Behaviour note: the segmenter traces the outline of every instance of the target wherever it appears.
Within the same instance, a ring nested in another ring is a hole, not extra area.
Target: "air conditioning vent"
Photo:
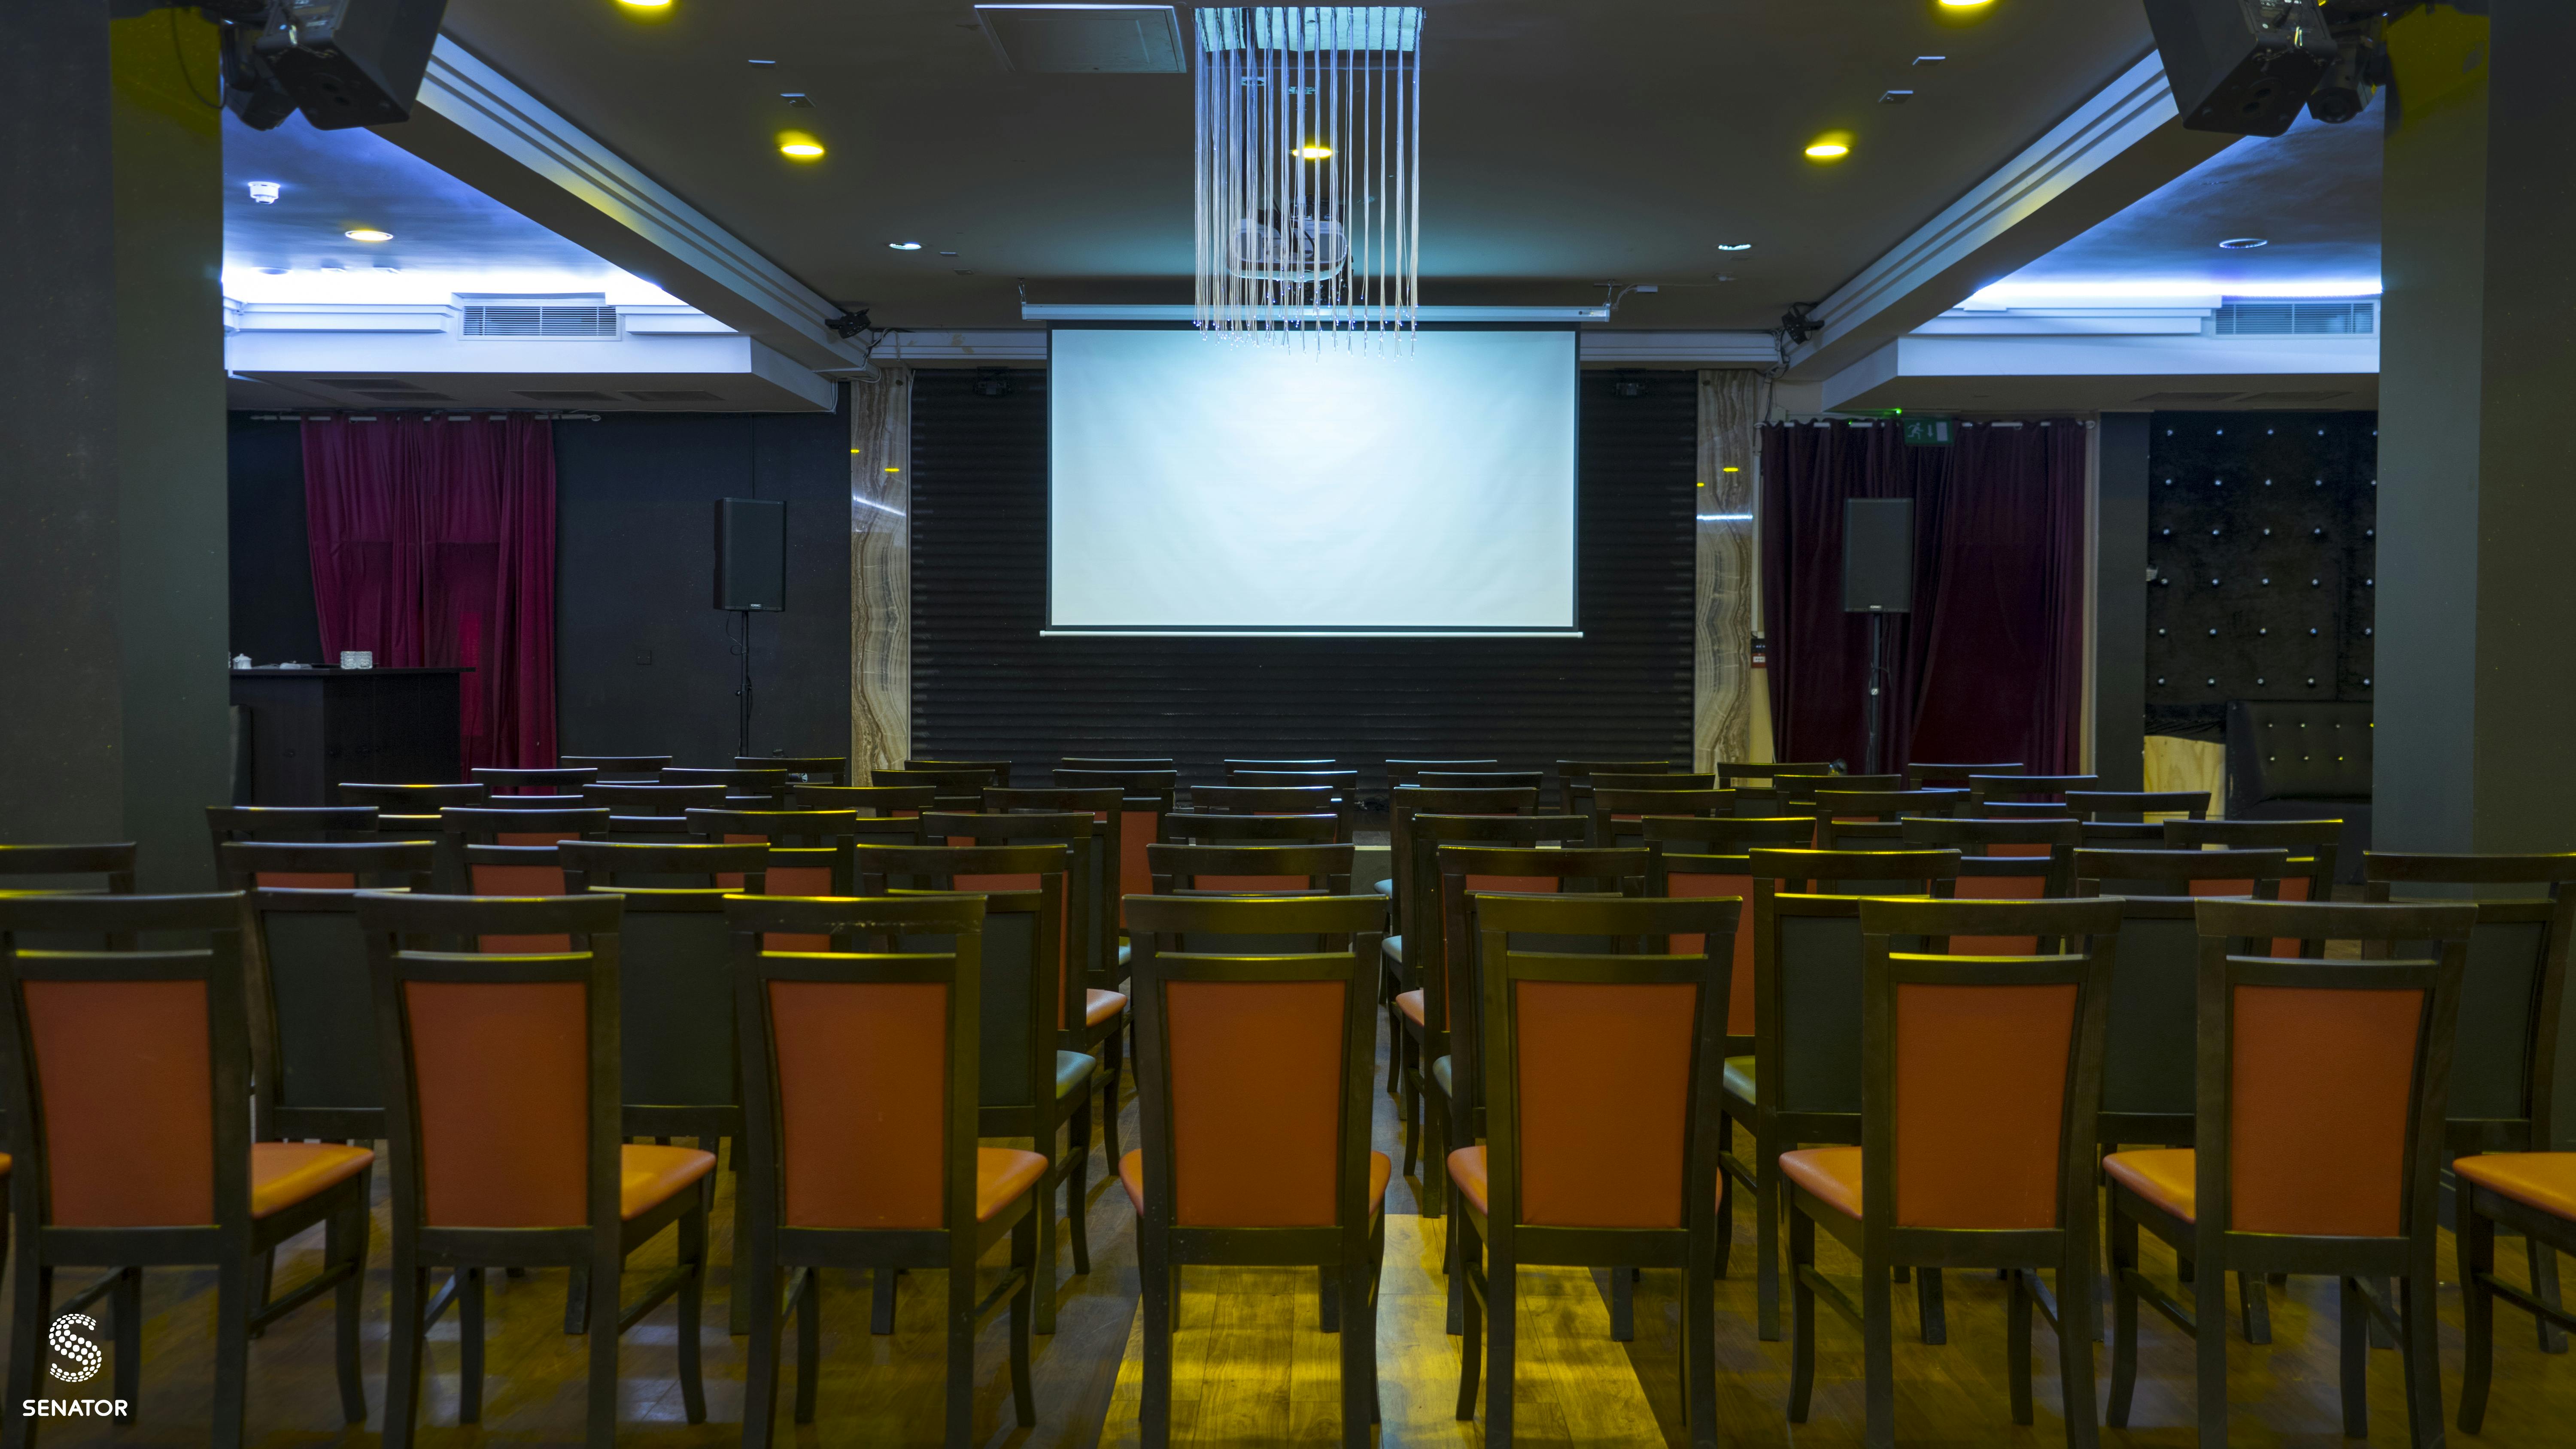
[[[713,391],[676,389],[631,391],[626,394],[631,399],[639,402],[652,403],[716,402],[724,400],[721,395]]]
[[[1187,73],[1188,63],[1174,6],[1151,4],[981,4],[974,8],[1004,69],[1028,73]]]
[[[597,403],[614,402],[619,400],[614,394],[593,390],[536,390],[516,392],[518,396],[536,402],[553,404],[562,403]]]
[[[463,307],[462,337],[473,338],[537,339],[542,338],[615,338],[618,334],[616,308],[608,305],[471,303]]]
[[[2226,303],[2217,310],[2215,326],[2217,336],[2368,335],[2376,332],[2377,303],[2366,301],[2247,301]]]

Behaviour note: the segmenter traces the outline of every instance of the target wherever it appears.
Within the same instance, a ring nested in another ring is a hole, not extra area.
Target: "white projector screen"
[[[1576,344],[1573,330],[1427,331],[1387,349],[1261,345],[1168,329],[1057,328],[1052,334],[1049,631],[1072,632],[1291,634],[1573,633],[1576,622]]]

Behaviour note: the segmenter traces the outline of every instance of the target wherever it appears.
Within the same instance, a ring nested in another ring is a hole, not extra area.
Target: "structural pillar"
[[[138,841],[142,890],[204,889],[213,880],[202,808],[227,802],[229,772],[220,104],[213,28],[190,10],[141,10],[129,0],[64,0],[13,8],[9,41],[0,54],[0,271],[0,471],[0,842]]]
[[[2576,651],[2568,641],[2571,541],[2576,539],[2576,443],[2566,424],[2566,398],[2576,394],[2576,275],[2566,264],[2566,239],[2576,227],[2576,89],[2565,85],[2562,62],[2576,44],[2576,8],[2554,0],[2493,0],[2491,20],[2443,8],[2416,12],[2390,29],[2397,84],[2385,148],[2384,321],[2380,454],[2374,844],[2388,850],[2505,852],[2576,850],[2576,754],[2565,743],[2576,714]]]
[[[2144,733],[2146,634],[2147,501],[2150,413],[2101,413],[2095,433],[2097,453],[2093,514],[2092,770],[2106,790],[2144,789]]]

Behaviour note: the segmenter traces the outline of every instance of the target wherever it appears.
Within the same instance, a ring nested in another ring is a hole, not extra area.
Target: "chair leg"
[[[1012,1231],[1011,1267],[1023,1275],[1010,1300],[1007,1354],[1016,1423],[1024,1429],[1036,1426],[1030,1362],[1030,1338],[1036,1250],[1034,1215],[1024,1216]]]
[[[703,1197],[677,1221],[678,1255],[687,1272],[676,1291],[678,1324],[677,1369],[681,1384],[686,1421],[691,1424],[705,1423],[706,1407],[702,1371],[701,1335],[704,1287],[708,1272],[708,1231]]]
[[[1488,1449],[1502,1449],[1510,1444],[1513,1430],[1513,1393],[1516,1351],[1516,1264],[1498,1254],[1489,1254],[1486,1301],[1485,1431],[1484,1442]]]
[[[41,1327],[49,1318],[51,1270],[38,1267],[35,1237],[22,1234],[14,1265],[10,1340],[6,1376],[6,1402],[15,1406],[35,1396],[39,1352],[43,1337]],[[19,1449],[30,1442],[33,1431],[33,1418],[13,1413],[0,1420],[0,1447]]]
[[[1390,1044],[1390,1049],[1399,1059],[1397,1066],[1400,1085],[1399,1105],[1403,1145],[1397,1175],[1411,1177],[1422,1167],[1419,1150],[1422,1110],[1421,1074],[1424,1069],[1417,1039],[1412,1036],[1408,1022],[1405,1030]]]
[[[1055,1330],[1057,1194],[1060,1175],[1058,1165],[1051,1160],[1034,1189],[1036,1198],[1030,1216],[1037,1220],[1036,1230],[1038,1237],[1034,1268],[1035,1280],[1034,1331],[1042,1336],[1051,1336]],[[1049,1141],[1039,1144],[1042,1149],[1052,1149],[1055,1143]],[[952,1293],[958,1292],[958,1285],[951,1284]]]
[[[254,1314],[271,1302],[271,1291],[274,1278],[275,1248],[255,1255],[251,1268],[251,1301]],[[264,1327],[254,1326],[248,1330],[249,1337],[255,1341],[264,1334]]]
[[[590,1321],[590,1270],[585,1267],[575,1267],[569,1272],[564,1332],[569,1336],[586,1334]]]
[[[1087,1090],[1082,1096],[1071,1123],[1072,1149],[1062,1168],[1066,1184],[1062,1210],[1069,1222],[1073,1274],[1085,1277],[1091,1271],[1087,1227],[1087,1174],[1094,1107],[1091,1095]]]
[[[2403,1355],[2410,1438],[2413,1449],[2439,1449],[2444,1442],[2439,1354],[2436,1281],[2430,1264],[2430,1246],[2418,1253],[2414,1269],[2400,1283],[2399,1315],[2404,1336]]]
[[[822,1302],[824,1280],[821,1270],[809,1268],[797,1319],[797,1391],[793,1409],[794,1422],[800,1425],[811,1424],[816,1416],[819,1386]]]
[[[1722,1166],[1717,1174],[1718,1199],[1717,1203],[1714,1254],[1714,1277],[1723,1278],[1727,1276],[1732,1247],[1735,1186],[1732,1176]],[[1731,1129],[1721,1127],[1721,1152],[1726,1150],[1725,1136],[1731,1135]]]
[[[1791,1318],[1791,1374],[1786,1419],[1792,1424],[1805,1424],[1810,1413],[1815,1367],[1815,1296],[1802,1271],[1814,1264],[1814,1224],[1805,1213],[1793,1209],[1788,1232],[1789,1267],[1788,1272]]]
[[[2530,1284],[2533,1295],[2551,1306],[2561,1306],[2557,1251],[2548,1244],[2534,1240],[2526,1240]],[[2535,1316],[2538,1332],[2538,1347],[2541,1352],[2549,1354],[2565,1354],[2568,1346],[2566,1331],[2550,1320]]]
[[[1453,1219],[1456,1246],[1452,1280],[1464,1301],[1460,1324],[1460,1358],[1459,1385],[1453,1413],[1458,1422],[1471,1422],[1475,1419],[1483,1354],[1482,1346],[1485,1300],[1475,1289],[1473,1277],[1477,1267],[1480,1248],[1472,1222],[1461,1210]]]
[[[2246,1343],[2268,1347],[2272,1340],[2268,1309],[2268,1288],[2266,1276],[2260,1273],[2242,1272],[2236,1274],[2241,1308],[2242,1330]]]
[[[2138,1225],[2119,1211],[2114,1197],[2108,1216],[2111,1304],[2111,1375],[2104,1420],[2110,1428],[2126,1428],[2134,1395],[2138,1338],[2138,1299],[2126,1275],[2138,1267]]]
[[[2337,1279],[2339,1379],[2343,1433],[2347,1438],[2365,1439],[2368,1434],[2367,1363],[2368,1359],[2367,1311],[2358,1281],[2348,1276]]]
[[[1946,1344],[1946,1310],[1945,1289],[1942,1270],[1928,1267],[1916,1270],[1915,1281],[1920,1338],[1924,1344],[1937,1346]]]
[[[1443,1268],[1447,1283],[1447,1301],[1446,1330],[1452,1337],[1464,1332],[1468,1305],[1467,1262],[1462,1256],[1462,1234],[1465,1229],[1465,1211],[1455,1191],[1449,1194],[1444,1220]]]
[[[871,1333],[880,1336],[893,1334],[895,1325],[897,1288],[902,1269],[879,1267],[872,1272]]]
[[[971,1444],[975,1379],[973,1353],[976,1328],[974,1309],[976,1286],[970,1263],[951,1267],[947,1309],[945,1373],[945,1443],[949,1449],[966,1449]],[[1041,1266],[1045,1261],[1042,1242],[1036,1263]]]
[[[1106,1150],[1105,1172],[1113,1178],[1117,1174],[1121,1157],[1119,1132],[1120,1088],[1126,1023],[1133,1019],[1131,1013],[1115,1026],[1102,1044],[1102,1104],[1102,1139]]]
[[[1776,1342],[1780,1336],[1780,1247],[1779,1238],[1781,1201],[1776,1149],[1766,1134],[1757,1133],[1755,1210],[1757,1214],[1757,1339]]]
[[[619,1343],[618,1326],[619,1307],[617,1295],[621,1262],[613,1237],[595,1245],[588,1284],[595,1299],[588,1315],[588,1412],[587,1437],[590,1449],[614,1449],[617,1424]]]
[[[2226,1357],[2227,1351],[2228,1275],[2219,1259],[2201,1265],[2193,1283],[2196,1363],[2196,1409],[2202,1449],[2223,1449],[2227,1441],[2228,1421]]]
[[[1137,1247],[1140,1261],[1140,1290],[1142,1318],[1142,1380],[1138,1432],[1143,1449],[1168,1449],[1171,1428],[1174,1320],[1177,1307],[1177,1285],[1160,1236],[1139,1226]]]
[[[2009,1272],[2007,1286],[2007,1368],[2012,1419],[2016,1425],[2030,1426],[2034,1421],[2032,1382],[2032,1298],[2028,1276],[2022,1269]]]
[[[733,1290],[735,1301],[754,1306],[747,1335],[741,1434],[743,1449],[768,1449],[775,1431],[780,1320],[777,1310],[778,1274],[766,1255],[757,1250],[748,1258],[737,1258]]]
[[[427,1295],[427,1273],[414,1265],[409,1254],[398,1249],[394,1256],[388,1329],[388,1368],[386,1377],[383,1440],[388,1449],[409,1449],[420,1410],[423,1359],[425,1347],[421,1318]]]
[[[139,1402],[142,1348],[142,1268],[129,1266],[119,1271],[112,1295],[112,1329],[115,1343],[114,1396],[130,1406]],[[264,1286],[254,1281],[253,1309],[265,1302]]]
[[[460,1353],[459,1424],[472,1424],[480,1421],[485,1366],[484,1269],[459,1267],[455,1271]]]
[[[1338,1334],[1341,1330],[1341,1310],[1342,1297],[1336,1271],[1330,1265],[1318,1268],[1318,1332],[1325,1334]]]
[[[2463,1187],[2458,1199],[2458,1226],[2456,1238],[2464,1334],[2464,1361],[2458,1426],[2464,1434],[2480,1432],[2491,1382],[2494,1309],[2494,1295],[2485,1278],[2494,1270],[2495,1238],[2493,1222],[2475,1209],[2474,1189]]]
[[[1624,1267],[1614,1267],[1609,1270],[1609,1287],[1608,1304],[1611,1323],[1610,1339],[1619,1342],[1632,1342],[1635,1336],[1633,1299],[1636,1269]]]
[[[368,1251],[372,1223],[366,1191],[356,1192],[350,1207],[330,1220],[326,1230],[326,1262],[333,1265],[348,1264],[354,1271],[335,1288],[335,1353],[345,1422],[362,1424],[367,1415],[361,1348]]]
[[[749,1197],[741,1182],[741,1148],[737,1141],[729,1160],[735,1177],[735,1209],[731,1217],[729,1262],[738,1265],[751,1262],[751,1215],[748,1211]],[[729,1335],[739,1337],[749,1333],[754,1319],[755,1298],[737,1286],[728,1295],[727,1314]],[[712,1174],[708,1180],[709,1198],[713,1196],[714,1180]],[[769,1309],[775,1313],[775,1303]]]
[[[2056,1273],[2060,1317],[2058,1331],[2062,1409],[2069,1449],[2095,1449],[2099,1441],[2094,1382],[2095,1307],[2090,1299],[2097,1281],[2088,1233],[2079,1250],[2069,1252]],[[2082,1322],[2069,1321],[2080,1314]]]
[[[1709,1244],[1694,1255],[1698,1260],[1687,1266],[1683,1286],[1682,1365],[1684,1421],[1693,1449],[1714,1449],[1718,1443],[1715,1328],[1716,1308],[1716,1278],[1713,1270],[1714,1244]]]
[[[1370,1426],[1374,1411],[1374,1386],[1371,1368],[1374,1354],[1373,1314],[1370,1310],[1370,1267],[1365,1261],[1340,1265],[1337,1271],[1342,1300],[1351,1310],[1340,1335],[1339,1356],[1343,1444],[1346,1449],[1368,1449],[1372,1442]]]
[[[1419,1185],[1419,1210],[1424,1217],[1439,1216],[1444,1209],[1447,1189],[1447,1127],[1449,1104],[1434,1082],[1426,1086],[1422,1125],[1424,1144],[1423,1163]]]
[[[2369,1324],[2369,1340],[2372,1348],[2384,1350],[2398,1348],[2398,1340],[2374,1317]],[[2392,1282],[2385,1277],[2374,1280],[2371,1285],[2383,1304],[2394,1304],[2397,1300]]]
[[[209,1437],[216,1449],[240,1449],[245,1437],[248,1358],[248,1326],[253,1311],[251,1266],[246,1258],[222,1264],[218,1272],[217,1339],[215,1358],[215,1386]]]
[[[1864,1262],[1862,1274],[1865,1398],[1865,1443],[1869,1449],[1894,1449],[1893,1286],[1888,1264]]]

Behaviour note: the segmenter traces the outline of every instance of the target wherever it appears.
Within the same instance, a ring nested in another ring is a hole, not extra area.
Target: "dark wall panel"
[[[2147,605],[2147,719],[2150,732],[2218,735],[2227,700],[2368,701],[2372,698],[2375,609],[2377,414],[2364,412],[2325,413],[2156,413],[2149,438],[2148,561],[2158,572]]]
[[[1212,779],[1226,756],[1334,757],[1367,767],[1387,757],[1495,757],[1525,769],[1572,757],[1689,759],[1696,391],[1691,373],[1651,375],[1643,397],[1616,397],[1606,373],[1581,378],[1580,639],[1360,638],[1039,638],[1046,608],[1047,398],[1043,372],[1013,371],[1005,396],[981,396],[973,375],[924,371],[916,380],[913,415],[913,746],[919,755],[1015,760],[1030,779],[1061,755],[1176,756],[1187,779]]]
[[[231,653],[247,655],[259,664],[323,662],[312,582],[298,421],[254,420],[249,414],[230,415],[229,446],[229,637]]]
[[[848,750],[848,421],[840,414],[609,414],[594,422],[562,422],[555,427],[559,507],[558,701],[561,748],[568,753],[668,752],[686,764],[724,764],[735,753],[737,661],[728,639],[740,616],[717,611],[712,604],[713,500],[727,496],[782,500],[788,507],[787,611],[752,620],[756,753],[842,755]]]

